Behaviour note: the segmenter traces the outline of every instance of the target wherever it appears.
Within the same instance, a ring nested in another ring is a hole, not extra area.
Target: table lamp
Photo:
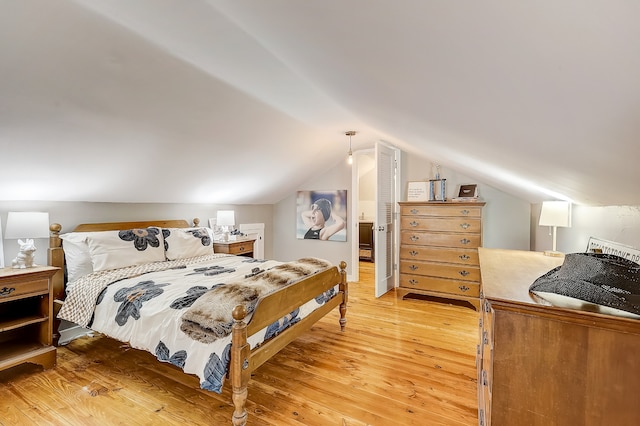
[[[224,231],[223,237],[224,241],[229,241],[229,234],[231,231],[233,226],[235,226],[235,214],[234,210],[218,210],[216,218],[216,225],[222,227],[223,233]]]
[[[545,251],[544,254],[548,256],[561,256],[564,254],[556,250],[557,234],[557,227],[571,227],[571,203],[567,201],[543,201],[539,223],[540,226],[548,226],[552,227],[552,251]]]

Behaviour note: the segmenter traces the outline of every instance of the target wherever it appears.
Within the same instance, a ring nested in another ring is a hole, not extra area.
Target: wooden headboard
[[[54,223],[50,225],[50,240],[48,252],[48,264],[61,268],[53,277],[52,280],[54,303],[58,300],[57,307],[53,306],[56,316],[61,302],[65,297],[64,267],[65,269],[64,253],[60,236],[62,229],[60,224]],[[86,232],[107,231],[133,229],[154,226],[169,228],[185,228],[193,226],[198,226],[200,221],[198,218],[194,218],[193,225],[184,220],[160,220],[140,221],[118,222],[96,223],[90,223],[80,224],[75,227],[72,232]]]

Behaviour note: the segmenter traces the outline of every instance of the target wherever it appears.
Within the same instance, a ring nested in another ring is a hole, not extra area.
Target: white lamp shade
[[[543,201],[539,222],[539,226],[571,227],[571,203],[566,201]]]
[[[235,226],[235,214],[234,210],[221,210],[217,212],[216,225],[221,226]]]
[[[49,214],[45,212],[9,212],[8,214],[5,232],[5,238],[8,239],[47,238],[50,236],[49,229]]]

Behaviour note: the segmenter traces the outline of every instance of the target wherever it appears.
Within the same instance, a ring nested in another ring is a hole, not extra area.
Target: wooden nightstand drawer
[[[0,300],[10,300],[22,297],[30,297],[36,295],[48,293],[49,287],[49,279],[42,279],[33,281],[10,283],[3,283],[0,289]]]
[[[237,255],[244,255],[251,256],[253,253],[254,243],[255,239],[248,239],[250,240],[234,241],[228,241],[224,242],[220,241],[214,241],[214,253],[221,253]]]
[[[240,254],[250,252],[254,251],[253,250],[253,241],[249,242],[245,242],[237,243],[230,245],[230,251],[229,249],[230,254]]]

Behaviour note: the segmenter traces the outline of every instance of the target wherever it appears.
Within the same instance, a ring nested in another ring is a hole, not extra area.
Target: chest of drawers
[[[410,293],[461,300],[469,303],[477,309],[479,305],[480,287],[480,272],[477,248],[482,245],[482,209],[485,203],[479,202],[466,203],[452,202],[400,202],[400,280],[398,294],[401,298]]]

